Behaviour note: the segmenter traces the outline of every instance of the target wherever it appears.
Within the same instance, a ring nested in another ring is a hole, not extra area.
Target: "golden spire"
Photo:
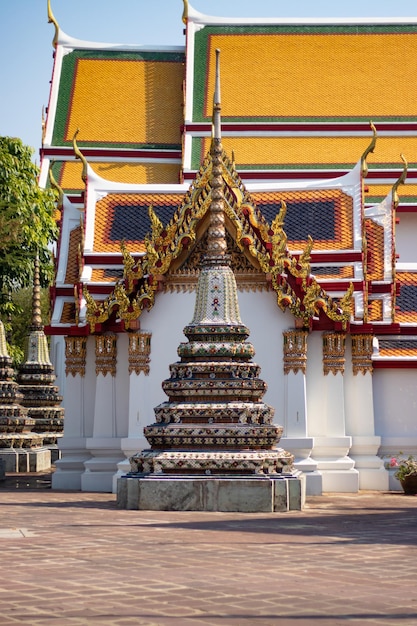
[[[368,166],[366,162],[366,159],[369,153],[373,153],[375,148],[377,137],[377,132],[375,127],[371,120],[370,122],[370,126],[372,130],[373,134],[373,137],[371,142],[363,154],[361,158],[362,171],[362,175],[365,179],[368,173]]]
[[[87,178],[87,161],[83,154],[81,152],[77,144],[76,138],[78,134],[80,129],[78,127],[75,133],[74,132],[73,141],[73,146],[74,152],[77,158],[81,160],[83,164],[82,174],[81,176],[83,181],[86,182]]]
[[[397,190],[400,184],[404,184],[407,176],[408,167],[408,163],[406,159],[403,154],[399,154],[404,164],[403,170],[399,178],[393,186],[392,191],[392,197],[393,205],[395,209],[398,207],[399,201],[398,191]]]
[[[43,328],[42,323],[41,311],[40,292],[40,280],[39,261],[39,257],[40,256],[36,255],[34,265],[33,285],[32,298],[32,318],[31,323],[30,330],[40,330]]]
[[[52,43],[53,47],[55,48],[57,47],[59,32],[59,26],[57,21],[53,14],[51,7],[51,3],[50,0],[47,0],[47,5],[48,23],[53,23],[55,27],[55,34]]]
[[[227,249],[225,226],[223,183],[223,149],[221,141],[221,106],[220,83],[220,50],[216,48],[216,70],[213,109],[213,134],[211,151],[212,165],[212,177],[210,182],[212,189],[212,197],[210,207],[210,222],[208,230],[207,251],[207,258],[221,257],[224,261]]]
[[[221,141],[221,100],[220,77],[220,49],[216,49],[216,63],[215,84],[213,110],[214,139],[220,141]]]

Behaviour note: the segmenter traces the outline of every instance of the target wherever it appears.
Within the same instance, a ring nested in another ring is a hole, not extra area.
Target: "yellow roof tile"
[[[81,58],[77,60],[69,111],[64,137],[64,141],[71,141],[75,131],[79,128],[78,143],[87,142],[155,144],[180,144],[180,129],[182,122],[182,87],[184,68],[181,63],[165,61],[141,61],[137,60]]]
[[[295,166],[305,164],[317,166],[331,164],[355,164],[360,158],[369,144],[371,133],[369,137],[340,136],[336,137],[323,136],[319,137],[296,136],[290,137],[256,137],[252,136],[238,137],[222,136],[222,143],[224,148],[230,155],[233,149],[237,167],[248,165],[271,165],[278,164]],[[371,169],[373,164],[384,163],[394,164],[401,171],[403,166],[399,154],[414,156],[416,147],[415,137],[402,136],[378,137],[375,152],[370,154],[366,159]],[[204,138],[202,145],[202,154],[200,160],[202,160],[210,148],[210,138]]]
[[[417,56],[410,54],[410,35],[402,33],[378,33],[354,31],[350,34],[334,33],[260,33],[230,34],[212,33],[207,42],[207,59],[210,65],[214,63],[216,47],[222,50],[222,108],[224,117],[348,117],[379,116],[386,117],[395,115],[416,116],[414,91],[408,87],[414,83],[417,72]],[[206,104],[204,114],[211,117],[213,86],[215,71],[209,66]]]
[[[166,183],[178,183],[180,164],[162,163],[109,162],[89,162],[89,164],[96,173],[103,178],[116,182],[125,183],[141,184]],[[61,187],[65,190],[83,190],[85,186],[81,178],[82,170],[82,163],[79,161],[69,161],[63,163],[58,177],[58,181]]]

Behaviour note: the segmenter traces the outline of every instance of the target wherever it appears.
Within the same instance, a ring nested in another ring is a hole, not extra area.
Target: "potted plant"
[[[417,461],[411,454],[406,458],[401,458],[391,457],[389,464],[389,468],[395,468],[395,472],[394,475],[400,482],[406,495],[417,495]]]

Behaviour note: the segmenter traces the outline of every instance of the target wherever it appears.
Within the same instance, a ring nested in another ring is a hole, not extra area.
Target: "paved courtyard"
[[[416,626],[417,622],[417,497],[408,497],[398,493],[370,493],[309,497],[304,512],[264,514],[129,511],[117,509],[115,495],[51,491],[48,476],[10,477],[0,484],[0,625],[61,626],[85,625],[108,626],[168,626],[251,625],[326,626],[343,624]]]

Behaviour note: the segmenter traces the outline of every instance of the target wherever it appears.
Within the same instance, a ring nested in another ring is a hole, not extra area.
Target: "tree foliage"
[[[53,275],[53,267],[51,247],[57,236],[57,227],[54,219],[55,203],[55,193],[50,189],[42,190],[37,183],[39,170],[31,159],[33,151],[30,147],[24,145],[20,139],[8,137],[0,137],[0,315],[6,323],[8,318],[16,310],[16,306],[10,296],[13,292],[32,285],[34,260],[39,255],[41,284],[46,287]]]

